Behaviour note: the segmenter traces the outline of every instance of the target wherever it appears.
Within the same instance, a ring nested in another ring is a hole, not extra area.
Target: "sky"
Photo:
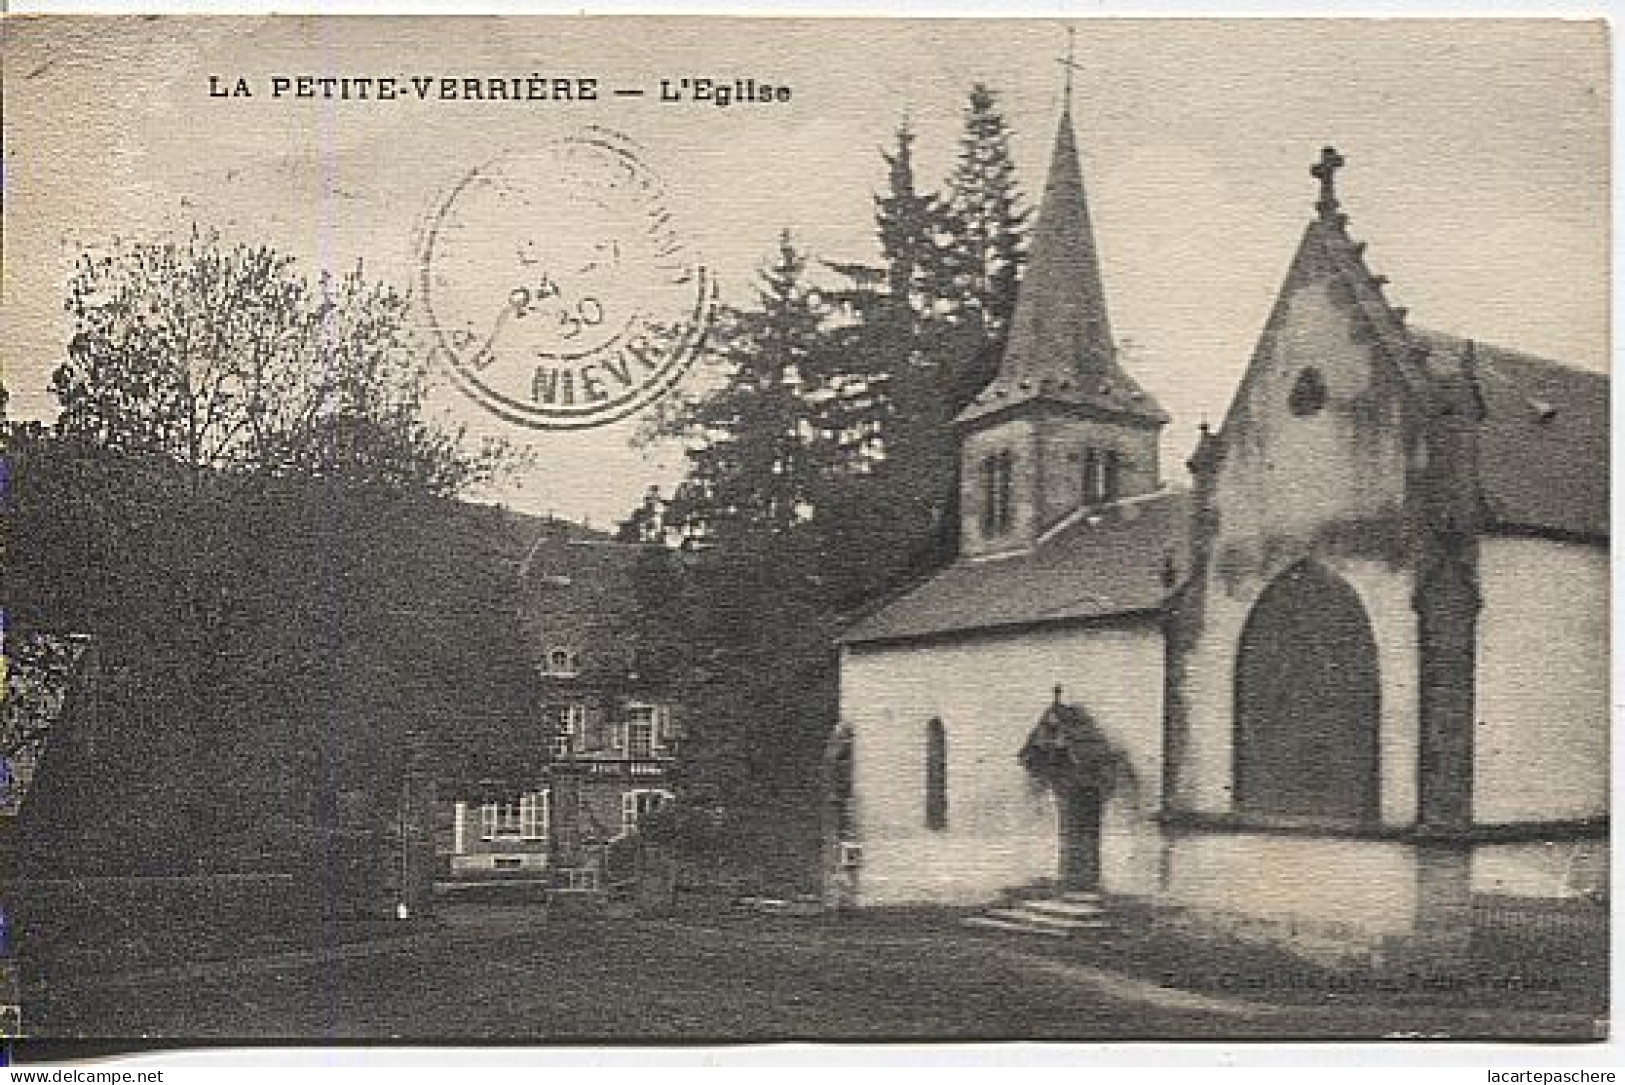
[[[717,279],[723,301],[744,302],[783,228],[817,259],[874,259],[872,197],[886,180],[881,154],[904,119],[915,131],[920,181],[937,185],[950,171],[967,91],[979,80],[998,90],[1024,192],[1036,199],[1060,112],[1068,24],[1076,29],[1075,123],[1113,325],[1129,368],[1173,415],[1163,447],[1175,478],[1202,419],[1221,419],[1316,199],[1308,168],[1326,142],[1347,157],[1338,185],[1351,230],[1414,323],[1600,369],[1608,368],[1608,71],[1602,24],[1574,21],[987,19],[756,20],[249,18],[7,20],[5,75],[5,378],[16,414],[50,417],[47,381],[68,336],[62,293],[76,255],[123,238],[152,238],[202,225],[293,254],[306,269],[364,264],[370,275],[412,283],[425,220],[438,195],[475,165],[598,125],[630,139],[665,186],[675,228]],[[680,475],[680,449],[633,447],[639,419],[572,432],[526,429],[496,418],[446,379],[434,394],[436,414],[531,447],[536,469],[481,498],[606,525],[626,514],[647,488]],[[274,100],[263,90],[272,74],[524,77],[534,73],[654,87],[661,78],[753,78],[793,89],[789,103],[761,105],[662,104],[652,96],[583,102],[338,102]],[[209,75],[248,78],[255,98],[211,98]]]

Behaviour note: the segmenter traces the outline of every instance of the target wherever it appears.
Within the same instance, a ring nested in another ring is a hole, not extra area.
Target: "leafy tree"
[[[52,386],[62,408],[53,430],[13,425],[4,430],[12,483],[5,512],[7,616],[21,632],[81,631],[95,637],[102,735],[93,743],[47,746],[37,789],[52,840],[75,839],[83,850],[35,857],[53,867],[158,872],[322,850],[317,834],[338,825],[342,795],[363,793],[390,811],[414,750],[498,759],[535,708],[535,690],[511,602],[517,545],[499,514],[447,500],[521,460],[504,446],[469,447],[461,431],[439,428],[425,414],[429,370],[412,334],[408,298],[361,272],[306,278],[289,257],[195,231],[187,241],[132,245],[78,263],[66,296],[74,332]]]

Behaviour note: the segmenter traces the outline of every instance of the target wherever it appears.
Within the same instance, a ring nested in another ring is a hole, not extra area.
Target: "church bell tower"
[[[1167,413],[1121,369],[1110,326],[1071,115],[1071,67],[1069,56],[1066,96],[1006,347],[998,374],[958,417],[961,453],[961,554],[970,557],[1031,549],[1047,529],[1079,510],[1154,491],[1159,487],[1158,452]]]

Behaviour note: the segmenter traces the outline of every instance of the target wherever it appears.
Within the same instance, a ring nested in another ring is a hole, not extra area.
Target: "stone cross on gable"
[[[1338,206],[1335,190],[1335,175],[1337,170],[1346,164],[1345,158],[1333,147],[1328,145],[1322,148],[1319,160],[1311,167],[1310,174],[1320,182],[1320,192],[1316,207],[1323,216],[1330,215],[1336,211]]]

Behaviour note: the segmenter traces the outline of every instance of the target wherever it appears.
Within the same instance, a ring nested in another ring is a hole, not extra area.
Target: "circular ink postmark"
[[[708,328],[715,289],[707,269],[691,257],[675,226],[660,183],[624,136],[591,128],[535,148],[505,153],[465,174],[434,206],[424,228],[420,257],[421,289],[438,352],[468,395],[507,421],[539,428],[578,428],[606,424],[634,414],[671,389],[697,355]]]

